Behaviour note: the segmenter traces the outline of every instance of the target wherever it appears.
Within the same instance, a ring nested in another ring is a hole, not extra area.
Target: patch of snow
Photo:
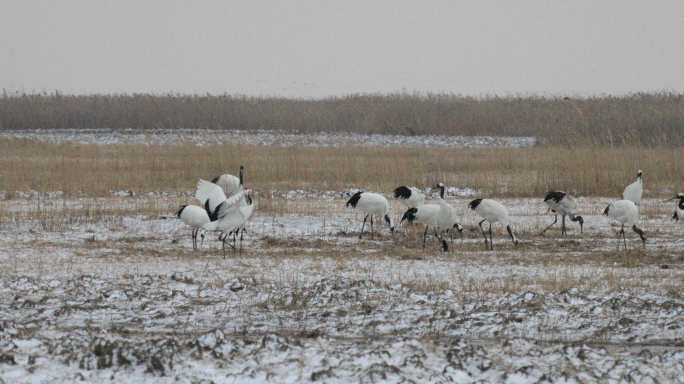
[[[180,144],[207,145],[223,144],[264,145],[284,147],[300,146],[317,147],[357,146],[406,147],[423,147],[421,146],[461,148],[496,147],[530,147],[536,145],[537,141],[534,137],[465,136],[420,135],[416,136],[348,133],[287,133],[269,130],[255,131],[195,129],[159,129],[153,130],[119,129],[38,129],[34,130],[0,130],[0,137],[43,141],[51,143],[73,142],[83,144],[140,144],[157,145]]]

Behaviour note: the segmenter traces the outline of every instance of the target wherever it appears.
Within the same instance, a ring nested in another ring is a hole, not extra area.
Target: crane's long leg
[[[492,239],[492,223],[489,223],[489,249],[494,250],[494,239]]]
[[[562,217],[562,234],[564,237],[567,233],[566,232],[566,223],[565,225],[566,219],[566,215],[563,214]]]
[[[485,219],[478,223],[478,225],[480,228],[482,233],[485,240],[485,245],[488,246],[488,243],[486,234],[484,228],[483,229],[482,224],[487,220]]]
[[[621,231],[618,231],[617,234],[617,249],[619,252],[620,243]]]
[[[362,226],[361,231],[359,235],[359,239],[363,238],[362,237],[362,236],[365,226],[367,220],[369,215],[367,214],[364,218],[364,220]]]
[[[426,225],[423,238],[423,249],[425,249],[426,243],[426,238],[429,228],[429,227],[430,226]]]
[[[540,236],[544,235],[546,231],[556,224],[557,222],[557,215],[554,215],[554,221],[543,230],[541,231]]]
[[[232,244],[233,252],[234,254],[237,250],[237,233],[234,229],[233,233]]]
[[[193,228],[192,233],[192,238],[193,250],[197,249],[196,244],[197,228]]]
[[[625,234],[624,228],[624,224],[622,224],[621,229],[618,233],[618,239],[617,248],[619,252],[620,240],[620,236],[622,235],[624,243],[624,249],[626,250],[627,248]]]
[[[373,216],[371,213],[370,218],[370,225],[371,229],[370,234],[371,232],[371,238],[375,237],[374,236],[374,231],[373,220]]]
[[[517,242],[512,230],[511,226],[509,225],[507,225],[506,228],[508,233],[511,238],[512,242],[517,246]]]
[[[242,227],[240,237],[240,250],[242,250],[242,248],[244,233],[246,232],[246,228],[244,227]]]
[[[637,225],[633,225],[632,229],[639,235],[642,241],[643,246],[645,247],[646,241],[647,240],[644,234],[644,231],[636,226]]]
[[[439,234],[437,229],[435,229],[435,235],[438,241],[441,245],[442,249],[442,251],[447,252],[448,252],[448,244],[441,234],[440,233]]]

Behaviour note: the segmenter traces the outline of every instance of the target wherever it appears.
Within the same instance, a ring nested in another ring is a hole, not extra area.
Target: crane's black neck
[[[243,186],[244,184],[244,167],[242,166],[240,166],[239,173],[239,180],[240,186]]]

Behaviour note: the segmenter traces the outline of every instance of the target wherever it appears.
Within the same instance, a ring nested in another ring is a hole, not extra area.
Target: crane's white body
[[[417,188],[415,187],[400,186],[394,190],[394,197],[398,200],[405,206],[408,208],[412,208],[420,206],[425,203],[425,194]]]
[[[629,200],[620,200],[610,203],[607,214],[610,219],[619,223],[622,225],[627,225],[631,226],[637,223],[639,219],[639,211],[636,205],[633,201]]]
[[[238,204],[226,212],[224,216],[219,216],[218,220],[205,224],[202,228],[209,231],[219,231],[227,233],[233,232],[244,225],[251,217],[254,211],[254,204],[245,204],[247,205]]]
[[[624,243],[625,249],[627,248],[625,231],[624,230],[625,225],[632,227],[633,231],[637,233],[640,237],[644,246],[646,242],[646,238],[643,231],[637,225],[639,218],[639,210],[636,204],[630,200],[619,200],[609,204],[604,211],[604,214],[608,216],[612,220],[617,222],[622,226],[617,236],[622,235]],[[620,244],[618,236],[618,249]]]
[[[623,199],[631,201],[638,207],[640,204],[643,192],[643,183],[642,172],[640,169],[637,174],[636,180],[625,188],[623,192]]]
[[[455,227],[462,229],[462,228],[458,222],[459,220],[458,215],[455,208],[454,208],[443,199],[439,198],[441,199],[436,200],[436,204],[440,206],[440,211],[436,221],[435,225],[439,230],[443,231],[447,230],[451,230]]]
[[[194,205],[186,205],[179,211],[178,216],[184,224],[194,228],[200,228],[204,225],[210,222],[209,216],[207,212],[204,208]]]
[[[508,213],[508,209],[500,203],[491,199],[477,199],[469,202],[469,207],[479,215],[483,220],[478,223],[479,226],[485,239],[485,245],[489,244],[490,247],[493,251],[492,228],[492,224],[496,223],[500,223],[504,224],[514,244],[517,245],[518,241],[512,230]],[[485,221],[489,222],[489,242],[488,240],[482,224]]]
[[[181,207],[176,216],[184,223],[192,228],[193,249],[197,249],[197,240],[198,230],[211,221],[207,212],[204,208],[194,205],[187,205],[182,207]],[[202,243],[204,238],[204,234],[202,234]]]
[[[424,204],[417,207],[410,207],[412,208],[416,208],[415,218],[413,222],[430,226],[438,227],[438,220],[441,210],[441,205],[433,203],[428,204]]]
[[[244,187],[244,167],[242,164],[239,169],[239,177],[229,174],[224,174],[217,177],[211,181],[216,184],[222,188],[226,196],[229,197],[233,196],[243,191]],[[245,232],[244,224],[233,230],[228,232],[229,236],[232,233],[235,237],[239,231]],[[244,199],[240,202],[243,207],[247,205],[247,201],[248,200]],[[249,204],[251,205],[251,201]],[[242,239],[242,233],[241,236]]]
[[[248,204],[245,200],[246,191],[241,191],[227,199],[221,187],[216,184],[204,180],[200,180],[196,192],[195,197],[201,202],[208,206],[210,212],[215,216],[215,220],[209,222],[203,225],[203,229],[210,231],[216,231],[229,232],[235,229],[244,223],[253,214],[254,204]]]
[[[506,225],[510,222],[508,211],[506,207],[497,201],[489,199],[482,199],[480,203],[477,207],[473,209],[477,214],[485,220],[492,224],[499,222]]]
[[[406,220],[411,223],[419,223],[425,225],[425,230],[423,236],[423,248],[425,248],[427,235],[429,230],[433,229],[435,235],[442,244],[443,251],[448,251],[448,246],[445,241],[441,238],[441,234],[445,229],[449,229],[448,223],[451,222],[451,212],[445,208],[441,203],[429,203],[409,208],[404,214],[401,220],[402,222]]]
[[[388,200],[382,194],[360,191],[356,193],[347,201],[346,206],[359,210],[365,214],[363,223],[359,238],[361,238],[365,227],[366,220],[370,217],[371,233],[373,233],[373,216],[383,217],[392,232],[395,230],[391,219],[389,215],[390,211],[390,205]]]
[[[377,193],[367,192],[363,192],[358,202],[354,208],[371,215],[383,216],[389,213],[390,207],[389,201],[382,195]]]
[[[545,199],[545,204],[553,211],[563,215],[572,216],[576,214],[577,210],[577,201],[574,196],[561,191],[558,192],[564,194],[560,200],[552,199],[554,198]]]

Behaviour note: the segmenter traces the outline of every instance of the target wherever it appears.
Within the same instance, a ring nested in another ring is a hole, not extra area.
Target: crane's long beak
[[[661,201],[663,203],[669,202],[678,198],[679,197],[675,197]]]

